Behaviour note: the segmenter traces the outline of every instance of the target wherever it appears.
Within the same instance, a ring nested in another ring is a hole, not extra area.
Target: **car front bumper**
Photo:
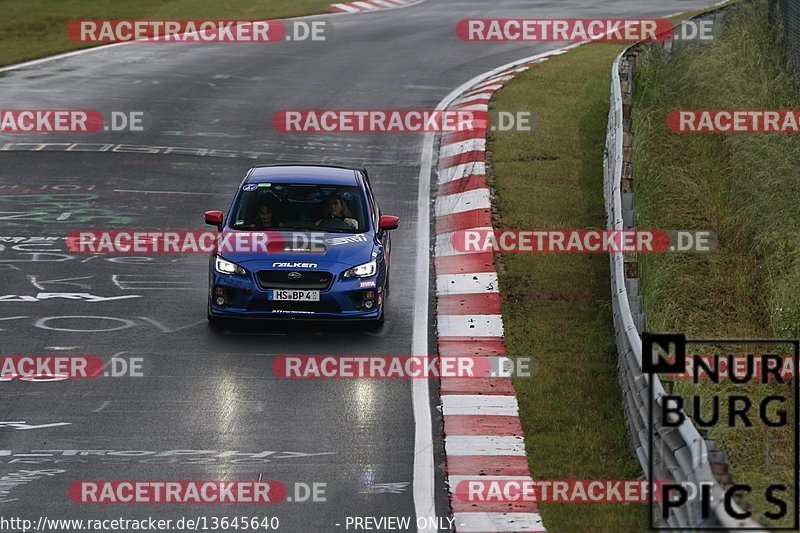
[[[328,288],[320,290],[320,302],[291,302],[271,300],[271,294],[274,289],[270,287],[262,287],[253,274],[242,276],[223,274],[213,271],[209,274],[208,310],[209,316],[224,318],[241,318],[279,320],[376,320],[381,317],[385,294],[382,284],[378,282],[377,277],[344,279],[335,278]],[[365,300],[373,300],[372,308],[366,308],[364,304]],[[221,304],[217,302],[219,298],[225,301]]]

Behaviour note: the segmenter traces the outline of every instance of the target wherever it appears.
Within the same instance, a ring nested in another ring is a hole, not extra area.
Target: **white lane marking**
[[[436,275],[436,287],[438,295],[470,294],[479,293],[499,292],[498,283],[498,277],[496,272],[488,272],[484,273],[452,274]]]
[[[72,424],[64,422],[38,425],[32,425],[28,424],[24,421],[0,421],[0,429],[5,427],[13,429],[22,430],[30,430],[48,428],[61,426],[68,425]]]
[[[420,172],[418,177],[416,247],[414,304],[414,315],[412,325],[412,356],[428,356],[429,324],[428,312],[430,293],[430,201],[435,133],[429,132],[425,134],[420,161]],[[413,479],[413,499],[416,518],[436,517],[435,498],[435,477],[433,447],[433,429],[431,413],[429,383],[427,379],[414,379],[412,383],[412,407],[415,425]],[[445,110],[458,93],[454,91],[438,104],[436,110]],[[418,527],[418,532],[427,530]]]
[[[360,494],[401,494],[405,493],[408,487],[412,483],[408,482],[389,482],[385,483],[378,483],[370,485],[359,491]]]
[[[522,436],[448,436],[445,440],[445,448],[447,456],[525,456],[524,442]]]
[[[487,531],[506,532],[545,532],[541,516],[537,513],[490,512],[465,512],[463,513],[454,513],[456,531],[460,533],[485,532]]]
[[[152,318],[148,317],[138,317],[138,318],[151,324],[157,328],[163,333],[169,334],[186,329],[202,324],[206,323],[206,320],[200,320],[196,322],[187,325],[174,328],[169,328],[165,326],[156,320]]]
[[[485,162],[469,162],[440,170],[438,182],[440,184],[446,183],[471,175],[485,175],[486,173]]]
[[[0,301],[5,302],[38,302],[55,299],[77,300],[91,303],[96,302],[115,301],[124,299],[141,298],[141,295],[116,296],[112,297],[104,297],[87,293],[60,293],[38,292],[36,296],[26,295],[4,295],[0,296]]]
[[[41,291],[47,291],[45,285],[56,284],[62,284],[74,286],[87,290],[93,289],[90,285],[81,283],[68,283],[71,281],[89,279],[93,276],[89,276],[70,278],[66,278],[51,280],[39,280],[37,276],[29,275],[27,277],[33,286]]]
[[[504,331],[502,316],[485,314],[477,315],[443,315],[439,314],[437,322],[439,337],[460,337],[464,336],[477,337],[503,337]]]
[[[185,290],[206,291],[207,289],[203,287],[197,287],[195,283],[191,281],[181,281],[185,276],[178,274],[173,275],[167,274],[160,275],[114,274],[111,277],[112,283],[121,290]]]
[[[475,151],[485,151],[486,145],[486,138],[476,138],[443,145],[440,149],[440,158],[444,158],[463,153]]]
[[[483,250],[473,251],[460,251],[455,249],[452,241],[454,233],[452,232],[447,232],[436,236],[435,253],[436,257],[443,257],[457,255],[463,255],[475,253],[483,253]],[[486,231],[491,231],[494,229],[490,227],[477,227],[475,228],[468,228],[469,230]]]
[[[467,211],[478,209],[491,209],[491,197],[489,189],[483,188],[481,189],[476,189],[457,194],[442,196],[436,199],[435,208],[435,214],[437,217]]]
[[[518,416],[519,412],[516,397],[512,395],[507,396],[499,395],[442,395],[443,411],[443,416],[456,415],[475,415],[498,416]]]
[[[62,351],[66,351],[73,350],[80,348],[80,346],[47,346],[49,347],[44,347],[44,350]]]

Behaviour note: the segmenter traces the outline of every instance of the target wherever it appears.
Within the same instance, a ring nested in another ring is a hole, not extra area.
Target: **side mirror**
[[[381,215],[379,222],[379,228],[382,230],[393,230],[398,228],[399,222],[399,217],[392,215]]]
[[[217,210],[205,212],[205,220],[206,224],[217,226],[218,230],[221,230],[223,224],[224,216],[222,212]]]

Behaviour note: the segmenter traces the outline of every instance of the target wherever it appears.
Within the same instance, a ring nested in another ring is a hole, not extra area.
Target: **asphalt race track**
[[[59,518],[279,516],[282,531],[334,531],[345,528],[346,516],[415,516],[415,427],[411,382],[371,380],[282,380],[272,377],[273,358],[286,354],[411,355],[415,319],[430,301],[414,301],[417,283],[427,284],[429,273],[417,269],[418,184],[423,134],[286,134],[272,129],[272,114],[283,109],[433,109],[452,90],[478,74],[514,60],[561,47],[564,43],[521,44],[464,43],[454,35],[456,21],[470,17],[654,17],[710,5],[710,0],[502,0],[430,0],[408,8],[380,12],[322,16],[334,29],[326,42],[290,42],[266,44],[130,44],[0,72],[0,109],[87,109],[146,112],[153,122],[145,132],[42,135],[5,134],[0,137],[0,236],[62,238],[33,244],[0,242],[0,323],[3,355],[78,354],[141,359],[141,376],[37,383],[18,381],[2,383],[0,398],[0,475],[27,470],[64,470],[15,487],[0,505],[3,515]],[[399,215],[402,224],[393,236],[392,290],[385,327],[378,334],[343,325],[239,326],[216,331],[206,325],[207,257],[166,255],[127,260],[106,256],[84,256],[67,253],[63,237],[77,229],[205,229],[203,211],[227,208],[244,172],[255,162],[317,162],[368,167],[384,213]],[[76,480],[259,479],[326,484],[327,502],[285,503],[272,507],[75,505],[67,496],[67,487]],[[430,401],[434,455],[436,516],[448,517],[435,383],[430,384]],[[432,340],[433,314],[416,327]],[[116,151],[91,148],[109,144],[129,146]],[[92,143],[70,151],[64,149],[72,143]]]

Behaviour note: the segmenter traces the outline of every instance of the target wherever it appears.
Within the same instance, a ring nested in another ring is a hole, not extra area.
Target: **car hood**
[[[280,239],[286,246],[268,246],[268,252],[241,251],[224,247],[218,252],[221,257],[245,267],[253,267],[254,262],[284,262],[289,263],[296,262],[324,264],[338,263],[343,265],[352,266],[368,262],[374,258],[372,254],[375,249],[374,236],[371,232],[362,233],[314,232],[314,233],[290,231],[268,231],[268,240],[273,243]],[[217,243],[235,243],[236,234],[250,234],[254,232],[240,231],[224,228]],[[309,242],[313,234],[316,245],[303,244]]]

